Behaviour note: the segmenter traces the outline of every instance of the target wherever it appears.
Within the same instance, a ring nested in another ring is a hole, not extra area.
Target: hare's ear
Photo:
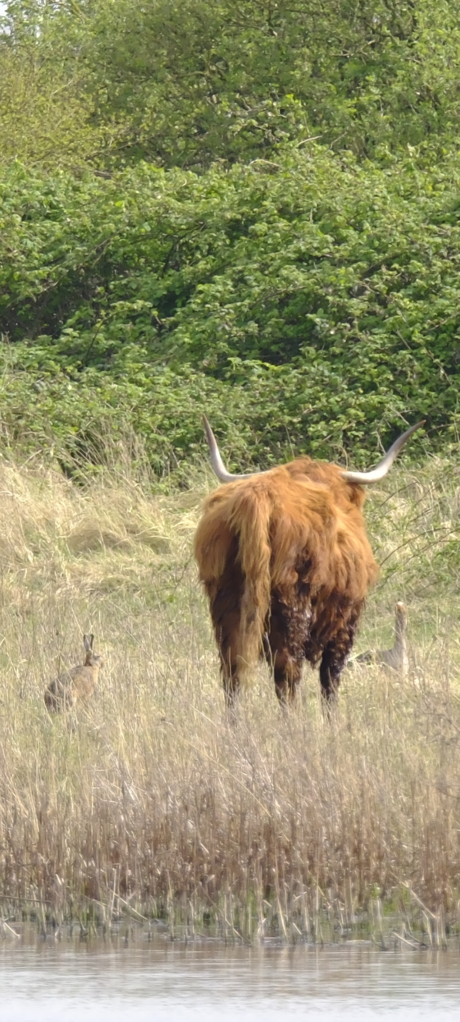
[[[91,632],[90,636],[85,634],[83,637],[84,645],[86,652],[91,652],[93,647],[94,636]]]

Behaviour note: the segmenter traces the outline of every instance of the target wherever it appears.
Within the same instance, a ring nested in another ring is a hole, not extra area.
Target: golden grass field
[[[166,495],[157,492],[147,469],[131,467],[127,458],[75,486],[52,463],[0,461],[0,916],[6,920],[21,910],[58,921],[70,916],[106,924],[123,912],[134,919],[162,916],[171,932],[194,934],[211,927],[228,938],[255,940],[273,933],[287,940],[357,936],[365,929],[381,942],[396,928],[402,940],[441,944],[460,927],[460,471],[454,461],[431,459],[420,469],[394,468],[387,482],[369,493],[366,518],[382,577],[369,598],[355,650],[392,645],[394,601],[402,598],[408,607],[411,668],[408,679],[372,666],[349,667],[343,675],[338,707],[329,723],[322,715],[317,674],[306,668],[296,709],[281,713],[267,668],[260,666],[243,696],[237,724],[227,721],[209,618],[192,557],[192,539],[203,495],[214,483],[204,467],[187,490]],[[105,663],[94,697],[71,714],[49,717],[43,698],[44,687],[62,670],[83,660],[82,634],[92,631]]]

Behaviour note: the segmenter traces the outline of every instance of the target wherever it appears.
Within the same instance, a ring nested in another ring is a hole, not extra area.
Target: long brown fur
[[[241,678],[263,651],[273,667],[277,694],[282,701],[294,695],[304,658],[313,665],[321,659],[320,677],[323,695],[328,699],[336,692],[369,586],[375,581],[378,570],[366,534],[362,510],[366,495],[360,485],[343,480],[338,467],[304,457],[264,473],[222,485],[207,498],[195,538],[195,554],[208,598],[220,657],[225,690],[230,704],[238,690]]]

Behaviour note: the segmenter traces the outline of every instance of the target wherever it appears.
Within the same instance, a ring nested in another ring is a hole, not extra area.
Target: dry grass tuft
[[[371,494],[367,515],[382,576],[369,602],[357,648],[391,646],[394,599],[403,599],[409,611],[411,670],[406,680],[371,666],[345,672],[337,711],[329,725],[322,717],[317,675],[306,671],[298,705],[291,714],[280,714],[267,671],[257,670],[234,727],[226,719],[207,611],[191,557],[192,534],[199,513],[200,493],[154,497],[147,481],[107,474],[87,486],[74,486],[57,471],[0,464],[0,885],[4,906],[36,906],[56,917],[90,911],[106,925],[121,910],[136,916],[161,915],[193,934],[212,924],[229,938],[257,939],[274,932],[288,940],[350,935],[365,924],[379,941],[397,924],[404,939],[444,943],[448,926],[457,928],[460,887],[460,782],[459,473],[449,465],[434,460],[420,472],[392,474],[388,488]],[[80,659],[82,634],[93,631],[106,664],[93,696],[70,727],[67,717],[49,718],[42,693],[51,679]]]

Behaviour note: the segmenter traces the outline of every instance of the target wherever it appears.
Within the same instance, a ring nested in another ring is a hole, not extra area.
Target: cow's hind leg
[[[321,694],[326,704],[330,707],[336,699],[340,682],[341,674],[345,666],[353,645],[359,614],[358,609],[350,618],[347,624],[338,630],[333,640],[326,645],[323,651],[320,667]]]
[[[301,679],[302,663],[302,658],[298,659],[287,650],[283,650],[277,649],[273,658],[273,663],[275,687],[276,694],[281,705],[286,706],[294,701],[298,685]]]
[[[273,669],[276,694],[281,705],[285,706],[294,701],[297,689],[301,678],[302,666],[304,658],[304,645],[310,622],[310,610],[308,600],[302,601],[298,599],[293,607],[284,602],[275,594],[272,600],[270,626],[267,641],[270,651],[269,661]]]
[[[229,710],[235,710],[238,700],[240,689],[240,680],[237,660],[231,648],[223,649],[221,646],[220,651],[221,670],[226,706]]]
[[[230,563],[216,586],[208,589],[211,614],[216,640],[218,646],[226,706],[230,709],[235,709],[240,689],[240,667],[238,655],[239,644],[238,639],[241,627],[241,616],[240,609],[243,590],[243,578],[239,566]]]
[[[234,613],[226,616],[224,625],[215,631],[218,644],[222,678],[226,705],[228,709],[235,709],[240,691],[240,666],[238,654],[238,638],[240,623],[239,614],[235,608]]]

